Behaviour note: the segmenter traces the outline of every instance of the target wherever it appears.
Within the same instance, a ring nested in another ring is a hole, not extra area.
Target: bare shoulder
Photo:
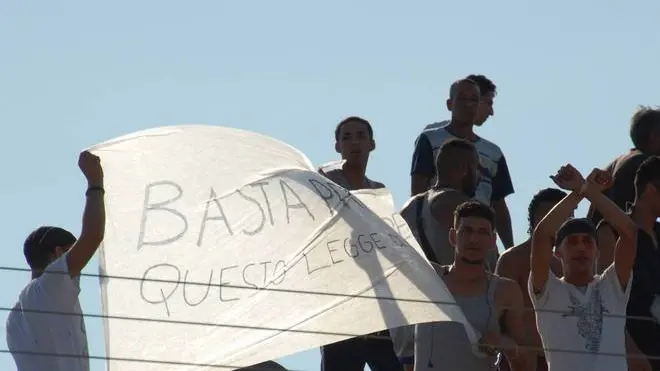
[[[498,280],[497,292],[500,302],[508,304],[518,302],[522,300],[522,293],[519,284],[514,280],[509,278],[496,275],[492,275]]]
[[[429,201],[432,206],[434,205],[451,204],[449,203],[461,202],[469,198],[463,193],[455,189],[447,189],[441,192],[435,192],[430,196]]]
[[[531,242],[532,241],[528,240],[509,249],[507,249],[505,253],[510,253],[512,257],[524,257],[527,256],[528,258],[531,252],[530,246],[531,248]]]
[[[504,272],[498,271],[498,274],[503,274],[510,277],[510,270],[518,271],[527,269],[530,257],[530,245],[528,240],[523,243],[510,248],[504,251],[500,256],[497,264],[500,269],[504,269]]]

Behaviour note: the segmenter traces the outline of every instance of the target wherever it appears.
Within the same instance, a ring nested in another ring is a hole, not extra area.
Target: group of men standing
[[[504,154],[497,145],[475,134],[474,127],[482,125],[493,113],[496,86],[484,75],[471,75],[452,84],[446,104],[452,118],[427,126],[416,140],[411,169],[411,197],[400,211],[427,257],[465,315],[467,323],[449,322],[423,323],[345,340],[322,347],[322,371],[362,371],[367,363],[373,371],[434,370],[452,371],[511,370],[660,370],[660,251],[658,247],[660,202],[660,110],[642,108],[632,117],[630,135],[635,147],[602,170],[594,169],[586,178],[569,163],[550,176],[558,187],[543,189],[533,196],[528,208],[529,238],[515,247],[506,197],[515,192]],[[103,171],[98,157],[83,151],[78,164],[87,181],[86,200],[80,237],[54,226],[39,227],[25,240],[24,253],[32,272],[32,280],[26,285],[7,321],[7,342],[19,370],[89,371],[86,333],[78,298],[80,273],[98,248],[104,236],[105,217]],[[349,190],[386,187],[366,176],[369,155],[376,147],[372,125],[361,117],[349,117],[338,124],[335,131],[335,147],[343,162],[318,169],[321,174]],[[572,214],[581,200],[590,200],[590,212],[587,218],[574,218]],[[497,236],[506,248],[502,257],[497,252]],[[270,362],[254,367],[280,369],[280,365]],[[479,337],[477,342],[470,341],[466,325]],[[54,317],[49,312],[76,314]],[[69,357],[55,357],[51,355],[68,353]]]
[[[464,324],[453,322],[427,323],[389,330],[390,337],[374,334],[328,345],[322,348],[322,371],[362,370],[367,363],[373,371],[444,370],[660,370],[660,253],[658,249],[660,200],[660,110],[642,107],[631,118],[630,135],[634,148],[602,169],[593,169],[586,178],[570,164],[563,166],[551,177],[557,187],[543,189],[534,195],[528,207],[529,239],[515,246],[506,198],[515,191],[504,153],[496,144],[477,135],[473,128],[480,126],[492,115],[496,86],[484,75],[471,75],[452,84],[446,104],[452,116],[449,120],[428,125],[416,139],[411,168],[411,197],[400,211],[427,257],[441,277],[472,328],[480,337],[476,345],[469,341]],[[368,154],[375,146],[372,126],[362,118],[351,117],[338,124],[336,132],[336,148],[345,161],[342,167],[334,169],[329,178],[350,189],[384,187],[366,177]],[[584,198],[590,201],[590,211],[586,218],[575,218],[573,212]],[[497,252],[497,236],[506,248],[501,257]]]

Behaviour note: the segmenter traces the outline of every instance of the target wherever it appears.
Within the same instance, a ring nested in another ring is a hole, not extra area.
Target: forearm
[[[412,175],[411,180],[411,196],[414,196],[418,194],[426,192],[430,187],[430,183],[431,177],[425,174],[421,174],[417,173]]]
[[[86,201],[83,213],[82,226],[80,237],[81,240],[98,241],[99,244],[103,239],[105,230],[105,210],[103,184],[90,184],[86,196]]]
[[[536,238],[540,237],[545,238],[553,238],[556,232],[564,221],[568,218],[577,207],[582,198],[579,192],[572,192],[563,199],[539,222],[539,223],[535,229],[534,236]]]
[[[506,250],[511,247],[515,244],[514,243],[511,219],[509,210],[507,205],[504,199],[493,202],[493,207],[496,214],[496,227],[497,233]]]
[[[101,189],[93,190],[87,192],[86,201],[83,216],[81,233],[79,238],[72,247],[67,257],[69,273],[72,277],[77,276],[87,264],[98,248],[103,240],[105,229],[105,214],[104,193]]]

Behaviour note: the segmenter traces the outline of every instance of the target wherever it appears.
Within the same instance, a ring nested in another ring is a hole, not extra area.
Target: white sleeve
[[[627,304],[630,294],[632,284],[633,274],[632,270],[631,270],[628,281],[626,285],[625,290],[621,285],[620,281],[615,269],[614,262],[599,276],[600,281],[609,286],[614,294],[615,294],[615,298],[625,305]]]
[[[71,307],[80,291],[78,277],[74,278],[70,277],[67,261],[67,254],[64,254],[50,264],[48,266],[37,280],[37,284],[40,290],[48,299],[48,306],[54,308],[54,310],[63,310]]]
[[[528,293],[534,307],[535,308],[541,308],[545,307],[548,303],[551,294],[556,288],[562,284],[560,280],[556,276],[553,271],[549,269],[548,276],[545,283],[543,288],[540,294],[535,294],[534,289],[532,285],[531,278],[531,271],[528,277]]]
[[[395,353],[402,365],[414,364],[414,331],[415,325],[408,325],[395,328],[389,330]]]

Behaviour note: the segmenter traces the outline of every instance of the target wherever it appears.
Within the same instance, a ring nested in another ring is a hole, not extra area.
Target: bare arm
[[[470,200],[467,196],[461,192],[454,190],[448,190],[436,196],[430,203],[431,213],[439,224],[445,226],[453,226],[453,214],[457,206],[464,202]]]
[[[436,172],[436,166],[433,148],[427,136],[423,133],[415,140],[415,147],[412,158],[411,175],[411,196],[415,196],[428,190],[431,185],[431,180]]]
[[[536,227],[533,233],[530,265],[531,269],[530,273],[533,290],[537,294],[542,292],[547,280],[553,252],[554,239],[556,232],[564,221],[568,218],[575,209],[582,198],[578,192],[571,192],[554,207],[539,223]]]
[[[598,273],[602,274],[614,261],[614,253],[617,239],[611,227],[606,223],[600,223],[597,230],[598,248],[599,252],[598,267]]]
[[[495,274],[501,277],[508,278],[517,281],[517,277],[514,276],[516,271],[515,266],[515,262],[511,254],[511,250],[508,251],[503,253],[499,258],[497,262],[495,270]]]
[[[411,196],[413,196],[424,192],[428,190],[430,186],[430,181],[431,177],[423,174],[413,174],[411,178]]]
[[[632,270],[636,254],[637,226],[628,215],[624,212],[611,200],[605,195],[596,186],[592,186],[592,182],[587,182],[585,189],[584,194],[594,205],[596,209],[603,214],[603,216],[616,231],[619,236],[614,252],[614,267],[621,285],[625,289],[628,283]]]
[[[512,371],[529,370],[533,357],[535,357],[535,352],[526,350],[520,350],[519,346],[527,347],[532,345],[532,340],[528,337],[524,327],[523,316],[525,310],[523,298],[521,290],[516,282],[508,279],[500,281],[506,302],[507,307],[504,312],[503,317],[503,324],[504,326],[503,333],[513,341],[513,347],[507,347],[503,350],[510,364]]]
[[[79,164],[88,181],[88,188],[82,223],[82,228],[80,236],[70,249],[67,255],[67,263],[70,277],[78,276],[94,254],[98,248],[104,237],[105,225],[105,212],[102,170],[100,164],[100,160],[95,156],[88,152],[83,152],[80,157]]]
[[[496,230],[506,250],[511,247],[515,244],[514,243],[511,220],[510,214],[505,198],[492,202],[492,206],[496,214]]]

